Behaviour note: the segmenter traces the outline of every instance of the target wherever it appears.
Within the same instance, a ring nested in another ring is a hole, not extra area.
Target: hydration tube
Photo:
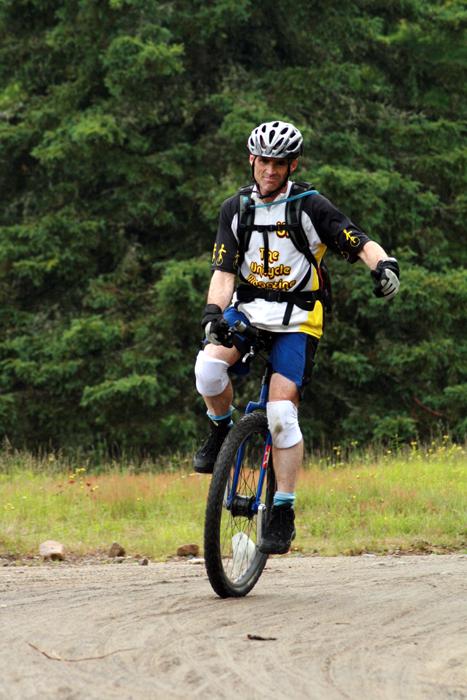
[[[293,201],[310,195],[319,194],[319,191],[313,189],[313,190],[306,191],[290,197],[267,203],[252,205],[251,204],[251,208],[260,208],[269,207]]]

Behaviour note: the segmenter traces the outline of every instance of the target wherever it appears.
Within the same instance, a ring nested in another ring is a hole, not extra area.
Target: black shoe
[[[284,554],[288,552],[292,541],[295,537],[295,530],[294,523],[295,517],[293,507],[289,504],[272,506],[270,517],[258,547],[260,552],[267,554]]]
[[[213,472],[214,465],[224,440],[230,429],[230,426],[217,426],[213,422],[209,436],[195,454],[193,460],[194,469],[197,473],[212,474]]]

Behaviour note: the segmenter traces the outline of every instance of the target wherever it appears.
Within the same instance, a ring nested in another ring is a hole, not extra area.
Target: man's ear
[[[293,160],[290,163],[290,173],[293,173],[296,169],[298,165],[298,158]]]
[[[249,162],[251,166],[254,163],[255,157],[254,155],[250,154],[249,157]]]

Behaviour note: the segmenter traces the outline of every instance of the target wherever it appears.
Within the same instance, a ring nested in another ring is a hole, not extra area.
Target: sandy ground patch
[[[0,698],[7,700],[37,698],[83,699],[196,698],[288,698],[378,700],[467,699],[466,555],[381,557],[368,555],[354,558],[272,557],[255,589],[247,598],[220,600],[212,592],[201,561],[140,565],[136,563],[73,565],[62,563],[31,567],[0,567]]]

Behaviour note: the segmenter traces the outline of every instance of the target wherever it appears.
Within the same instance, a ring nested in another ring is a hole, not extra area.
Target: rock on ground
[[[196,557],[199,553],[199,546],[196,544],[187,544],[180,546],[177,550],[177,556],[192,556]]]
[[[116,542],[114,542],[111,546],[109,550],[108,556],[113,558],[116,557],[124,557],[126,553],[126,552],[123,546]]]
[[[64,560],[65,556],[65,549],[63,544],[57,541],[52,540],[48,540],[41,543],[39,547],[39,554],[46,560],[56,560],[60,561]]]

